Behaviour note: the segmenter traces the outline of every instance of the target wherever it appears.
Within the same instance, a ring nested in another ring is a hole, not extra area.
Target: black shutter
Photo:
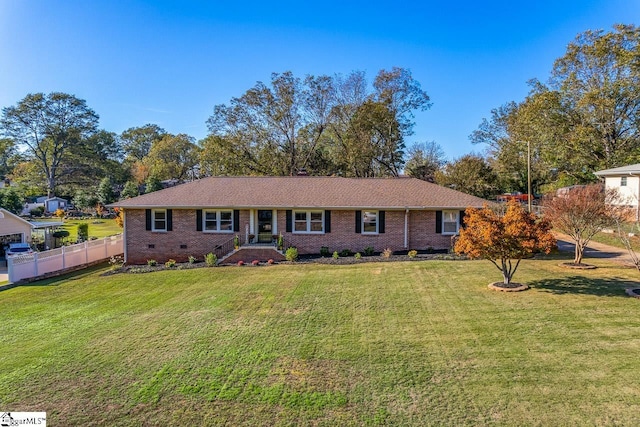
[[[167,231],[172,231],[172,209],[167,209],[166,213],[167,227]]]
[[[286,210],[286,232],[292,232],[292,210]]]
[[[152,213],[151,209],[147,209],[145,210],[146,222],[146,230],[148,231],[152,230]]]
[[[325,233],[330,233],[331,231],[331,212],[330,210],[326,210],[324,214],[324,229]]]
[[[385,211],[382,211],[382,210],[378,212],[378,222],[379,220],[378,228],[378,232],[381,233],[385,233]]]
[[[359,210],[355,212],[355,233],[360,234],[362,230],[362,211],[359,211]]]
[[[464,227],[465,212],[466,212],[465,210],[461,210],[459,214],[459,227],[462,228]]]
[[[437,234],[441,234],[442,232],[442,211],[436,211],[436,232]]]
[[[240,211],[238,210],[234,210],[233,213],[233,226],[234,232],[239,232],[240,230]]]
[[[203,231],[203,219],[202,221],[203,215],[203,211],[201,210],[196,210],[196,230],[199,231]]]

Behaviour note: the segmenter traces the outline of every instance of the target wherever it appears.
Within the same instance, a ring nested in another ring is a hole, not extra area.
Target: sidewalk
[[[583,262],[588,263],[588,258],[607,258],[618,263],[629,266],[634,267],[634,265],[630,256],[626,249],[616,247],[592,241],[585,247]],[[556,237],[559,251],[564,252],[574,253],[575,247],[572,240],[569,236],[560,233],[554,232],[554,236]]]

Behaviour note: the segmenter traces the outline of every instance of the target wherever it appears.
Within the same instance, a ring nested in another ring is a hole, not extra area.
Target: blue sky
[[[0,0],[0,108],[14,105],[28,93],[62,91],[84,99],[100,116],[100,127],[119,133],[130,127],[155,123],[172,133],[187,133],[201,140],[207,133],[205,122],[215,106],[240,95],[259,81],[269,82],[271,72],[293,71],[296,76],[344,73],[362,69],[371,81],[378,71],[396,66],[409,69],[433,100],[432,109],[416,115],[415,133],[407,142],[435,141],[442,146],[449,160],[470,152],[481,152],[485,147],[472,145],[467,137],[493,109],[511,100],[521,101],[528,92],[527,80],[536,78],[546,81],[555,59],[561,56],[577,34],[588,29],[610,30],[614,23],[637,23],[640,19],[640,0],[578,0],[418,2],[343,1],[305,2],[295,1],[265,2],[178,1]]]

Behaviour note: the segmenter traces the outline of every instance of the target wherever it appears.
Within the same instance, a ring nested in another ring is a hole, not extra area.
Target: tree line
[[[431,108],[431,98],[407,69],[380,70],[370,83],[360,70],[345,75],[296,77],[292,72],[273,73],[268,83],[259,82],[226,104],[216,105],[206,123],[209,133],[201,142],[186,134],[172,134],[155,124],[146,124],[117,133],[99,128],[99,116],[83,100],[66,93],[30,94],[13,106],[3,108],[0,123],[0,176],[17,183],[22,196],[49,194],[70,197],[78,207],[89,207],[161,188],[161,181],[185,181],[213,175],[294,175],[304,170],[308,175],[333,175],[349,177],[375,177],[405,174],[490,199],[501,192],[526,191],[527,144],[531,147],[533,188],[537,193],[568,185],[594,182],[593,171],[640,161],[640,31],[633,25],[616,25],[611,32],[585,31],[569,44],[565,54],[556,60],[547,83],[532,79],[530,93],[522,102],[511,101],[492,110],[489,118],[483,120],[469,138],[484,149],[447,162],[440,144],[433,141],[408,144],[415,124],[414,112]],[[11,191],[0,190],[0,204]]]

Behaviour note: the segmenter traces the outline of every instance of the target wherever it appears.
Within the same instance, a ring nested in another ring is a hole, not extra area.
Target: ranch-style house
[[[200,258],[211,251],[222,257],[233,251],[236,242],[243,246],[275,245],[281,239],[284,248],[295,246],[300,254],[318,254],[323,246],[331,252],[347,249],[359,253],[369,246],[378,252],[388,248],[394,251],[450,248],[452,236],[458,233],[464,210],[468,207],[482,207],[488,201],[452,189],[409,177],[387,178],[358,178],[295,176],[291,177],[209,177],[118,202],[110,205],[124,210],[125,261],[130,264],[144,264],[149,258],[161,262],[171,259],[186,261],[190,255]]]

